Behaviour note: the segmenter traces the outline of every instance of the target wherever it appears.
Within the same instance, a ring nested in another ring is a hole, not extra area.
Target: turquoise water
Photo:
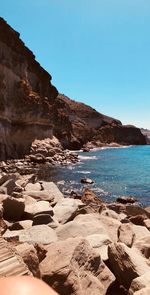
[[[150,146],[129,146],[131,147],[117,148],[113,148],[97,150],[94,150],[88,153],[79,152],[80,162],[75,165],[70,165],[70,166],[61,168],[55,171],[55,179],[58,183],[59,187],[67,194],[68,194],[73,190],[80,192],[85,188],[80,183],[81,178],[86,177],[90,178],[95,181],[94,185],[90,186],[96,193],[100,197],[107,201],[113,201],[118,196],[124,195],[128,195],[135,196],[141,204],[141,205],[145,206],[150,205]]]

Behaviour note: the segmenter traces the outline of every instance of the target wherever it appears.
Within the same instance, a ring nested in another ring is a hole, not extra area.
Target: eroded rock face
[[[0,19],[0,84],[0,158],[3,159],[10,157],[14,157],[15,158],[20,157],[29,152],[30,147],[35,138],[38,139],[43,139],[47,137],[52,137],[52,131],[50,117],[50,102],[54,100],[58,93],[55,87],[50,84],[51,77],[39,64],[35,59],[35,57],[31,51],[26,47],[19,37],[19,33],[15,32],[1,17]]]
[[[120,121],[110,117],[104,115],[98,112],[94,109],[82,103],[79,103],[65,96],[66,95],[59,94],[55,100],[55,102],[53,105],[53,116],[58,119],[55,121],[54,132],[60,140],[62,144],[65,148],[78,149],[82,147],[86,143],[89,141],[93,141],[93,146],[101,146],[101,144],[109,143],[130,144],[146,144],[146,140],[144,136],[139,129],[133,126],[123,126]]]
[[[121,284],[128,289],[129,288],[132,281],[133,280],[138,277],[142,275],[146,272],[150,272],[150,268],[147,263],[145,259],[137,252],[137,254],[135,250],[128,247],[125,244],[121,243],[116,243],[108,246],[108,255],[111,266],[116,277]]]
[[[70,294],[82,295],[86,294],[89,295],[93,294],[97,295],[101,294],[102,295],[106,294],[108,287],[114,282],[115,278],[111,272],[102,261],[100,255],[91,248],[89,244],[85,239],[79,238],[69,239],[65,241],[58,242],[49,246],[47,254],[45,259],[41,262],[40,267],[41,274],[43,279],[56,290],[62,295],[72,295]]]

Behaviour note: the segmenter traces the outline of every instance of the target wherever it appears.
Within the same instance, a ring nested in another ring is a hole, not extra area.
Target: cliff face
[[[35,59],[34,55],[25,45],[21,40],[18,33],[11,28],[1,17],[0,19],[0,160],[8,158],[17,158],[29,153],[32,142],[37,139],[41,140],[52,137],[53,133],[58,137],[65,148],[76,149],[81,148],[83,144],[95,137],[99,137],[101,141],[106,142],[114,141],[132,144],[145,144],[145,138],[138,129],[131,127],[123,127],[120,121],[110,118],[99,113],[84,104],[75,102],[63,95],[58,95],[58,91],[51,83],[51,77],[40,65]]]
[[[22,156],[29,151],[30,145],[35,138],[42,139],[46,137],[50,137],[52,134],[51,122],[50,118],[52,101],[54,100],[58,93],[55,87],[50,84],[51,77],[39,64],[35,59],[35,57],[32,52],[28,49],[20,39],[19,34],[15,31],[0,17],[0,158],[3,159],[7,157],[18,157]]]
[[[145,136],[141,133],[140,129],[133,126],[123,126],[120,121],[97,112],[97,111],[90,107],[82,103],[76,102],[63,95],[59,94],[55,100],[55,102],[53,105],[53,112],[54,118],[57,118],[54,128],[54,132],[61,142],[64,147],[68,148],[77,149],[81,148],[83,144],[87,143],[89,141],[99,141],[103,143],[109,143],[114,142],[127,145],[134,144],[136,145],[141,144],[146,144]]]

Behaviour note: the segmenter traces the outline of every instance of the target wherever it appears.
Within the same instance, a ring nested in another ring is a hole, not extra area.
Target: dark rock
[[[118,197],[116,200],[116,202],[124,204],[131,203],[132,204],[138,201],[137,200],[137,199],[133,197],[127,196],[120,196],[122,197]]]
[[[21,219],[24,213],[25,205],[24,199],[16,199],[12,197],[8,196],[3,200],[3,205],[4,211],[3,213],[4,219],[8,220],[12,220],[17,221]]]
[[[90,152],[90,149],[86,147],[83,147],[82,150],[84,152]]]
[[[129,218],[129,221],[136,225],[140,225],[144,226],[144,224],[145,216],[141,215],[135,215],[137,216],[133,216]]]
[[[72,191],[71,190],[70,197],[72,198],[81,200],[82,196],[77,193],[78,192]]]
[[[35,163],[42,164],[46,162],[46,157],[41,154],[38,154],[34,155],[30,155],[30,160]]]
[[[82,178],[81,181],[82,184],[93,184],[94,182],[92,179],[88,178]]]
[[[53,220],[50,214],[38,214],[34,216],[33,219],[33,226],[36,225],[44,224],[48,224],[53,221]]]

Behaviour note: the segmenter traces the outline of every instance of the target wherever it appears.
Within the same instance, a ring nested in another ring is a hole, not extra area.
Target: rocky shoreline
[[[50,169],[56,165],[62,165],[75,164],[78,160],[78,155],[66,149],[78,150],[82,148],[86,152],[95,147],[120,147],[120,145],[147,145],[146,137],[142,134],[140,129],[129,125],[123,125],[119,120],[109,117],[82,103],[77,102],[58,92],[51,82],[52,76],[44,70],[36,60],[34,54],[28,49],[20,38],[20,34],[11,28],[4,19],[0,18],[1,29],[0,34],[0,125],[0,230],[0,277],[4,277],[27,274],[42,279],[55,289],[61,295],[131,295],[150,294],[150,208],[142,208],[131,199],[122,198],[116,203],[105,203],[86,187],[81,196],[72,192],[69,197],[62,193],[50,179],[46,181],[40,179],[40,174],[45,174],[46,168]],[[83,179],[82,183],[86,184],[87,180]]]
[[[137,204],[135,199],[126,197],[120,198],[114,203],[106,203],[99,198],[88,188],[84,188],[83,194],[80,196],[72,194],[68,197],[61,193],[55,183],[38,180],[35,173],[23,173],[20,167],[24,164],[23,160],[14,160],[10,163],[1,162],[0,185],[0,227],[1,239],[7,243],[7,247],[12,250],[12,256],[18,257],[19,261],[24,264],[29,274],[42,279],[55,289],[61,295],[100,295],[111,295],[128,294],[130,295],[149,294],[150,290],[150,207],[142,208]],[[0,277],[8,276],[15,271],[16,264],[12,265],[7,263],[6,254],[1,253],[3,262],[0,261]],[[10,173],[11,169],[15,171]]]

